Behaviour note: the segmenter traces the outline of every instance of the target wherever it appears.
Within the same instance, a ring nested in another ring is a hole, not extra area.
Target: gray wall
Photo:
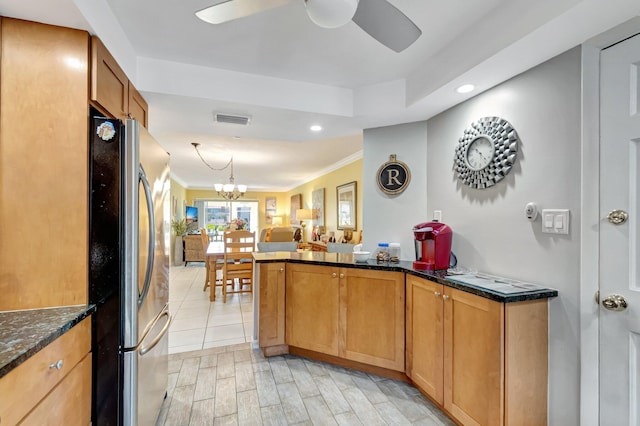
[[[414,225],[430,219],[426,214],[426,204],[427,124],[423,121],[414,123],[365,130],[363,136],[364,140],[363,157],[363,250],[375,251],[378,242],[396,242],[401,244],[401,259],[415,259],[412,229]],[[405,163],[411,171],[411,182],[404,192],[398,195],[387,195],[378,188],[376,180],[377,171],[381,165],[388,161],[391,154],[397,154],[397,160]]]
[[[432,218],[433,210],[443,210],[442,221],[450,225],[454,231],[453,248],[461,266],[497,275],[519,279],[558,289],[560,296],[550,301],[549,328],[549,425],[579,425],[579,333],[580,233],[581,63],[580,48],[575,48],[426,121],[427,139],[423,140],[425,123],[414,123],[364,132],[364,240],[369,243],[369,237],[383,238],[387,235],[402,235],[404,255],[409,248],[413,259],[410,226]],[[516,165],[505,179],[492,188],[477,191],[459,183],[453,170],[454,149],[465,128],[478,119],[486,116],[497,116],[507,119],[517,131],[521,139]],[[397,158],[407,163],[414,174],[410,188],[402,196],[392,200],[380,194],[373,178],[377,169],[388,154],[395,151],[404,153]],[[559,236],[541,233],[541,218],[529,223],[524,214],[525,204],[532,201],[540,207],[570,209],[570,235]]]

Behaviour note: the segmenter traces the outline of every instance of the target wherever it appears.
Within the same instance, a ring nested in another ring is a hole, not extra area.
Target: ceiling
[[[401,53],[395,53],[372,38],[352,22],[338,29],[323,29],[310,22],[302,0],[248,17],[218,25],[208,24],[197,19],[193,13],[221,0],[0,0],[0,15],[9,16],[83,29],[98,34],[150,105],[149,130],[172,156],[172,175],[187,188],[207,188],[228,178],[228,172],[214,172],[201,163],[191,143],[200,142],[201,153],[215,169],[224,166],[233,155],[236,183],[246,184],[254,191],[285,191],[361,157],[363,129],[424,120],[639,14],[640,4],[637,0],[475,0],[389,0],[422,30],[421,38]],[[217,112],[251,117],[248,126],[215,123],[212,116]],[[474,83],[477,90],[461,96],[454,89],[462,83]],[[322,124],[323,130],[315,133],[308,130],[311,124]]]

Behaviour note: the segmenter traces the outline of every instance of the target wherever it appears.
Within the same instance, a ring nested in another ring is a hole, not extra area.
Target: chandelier
[[[214,184],[214,188],[218,195],[219,196],[227,200],[235,200],[244,195],[247,190],[247,185],[235,185],[234,181],[233,164],[233,156],[223,168],[215,168],[207,163],[198,150],[199,143],[192,143],[201,161],[210,169],[216,171],[222,171],[230,167],[230,172],[229,183],[224,184],[220,183]]]

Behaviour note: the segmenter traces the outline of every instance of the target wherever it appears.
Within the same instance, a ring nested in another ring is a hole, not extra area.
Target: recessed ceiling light
[[[318,125],[312,125],[310,128],[311,131],[318,132],[322,130],[322,126]]]
[[[474,90],[475,86],[471,84],[464,84],[457,88],[456,91],[459,93],[466,93],[470,92]]]

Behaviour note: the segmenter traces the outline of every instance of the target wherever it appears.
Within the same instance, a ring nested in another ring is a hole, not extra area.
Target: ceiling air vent
[[[218,123],[223,123],[230,124],[241,125],[245,126],[249,124],[250,117],[246,116],[243,116],[227,114],[215,113],[214,116],[214,121]]]

